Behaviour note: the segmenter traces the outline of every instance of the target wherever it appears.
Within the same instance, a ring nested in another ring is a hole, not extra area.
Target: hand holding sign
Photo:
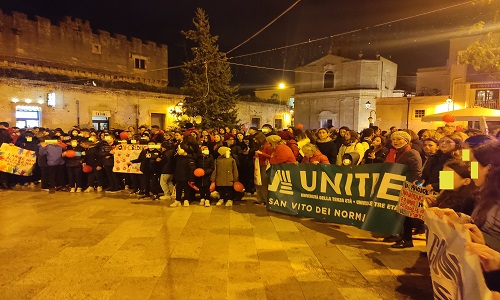
[[[488,272],[498,270],[500,270],[500,253],[488,247],[488,246],[476,243],[472,243],[468,242],[466,248],[470,253],[478,255],[480,259],[481,264],[484,270],[484,271]]]

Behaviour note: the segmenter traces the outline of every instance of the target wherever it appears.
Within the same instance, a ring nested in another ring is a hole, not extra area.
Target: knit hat
[[[292,133],[289,131],[280,131],[278,134],[281,139],[286,140],[290,140],[294,138]]]
[[[391,139],[396,138],[404,139],[407,143],[410,143],[411,141],[411,137],[407,132],[403,131],[397,131],[393,133],[392,132]]]
[[[281,137],[278,135],[271,135],[266,138],[266,140],[267,142],[275,144],[279,143],[281,141]]]
[[[228,147],[223,146],[221,147],[217,150],[220,155],[225,155],[227,151],[230,151],[230,148]]]

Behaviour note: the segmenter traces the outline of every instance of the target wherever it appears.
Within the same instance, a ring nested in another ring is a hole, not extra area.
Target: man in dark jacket
[[[83,163],[92,167],[92,171],[88,175],[88,187],[84,192],[94,192],[96,185],[98,192],[102,192],[103,181],[104,177],[103,172],[103,165],[102,158],[100,155],[100,149],[99,145],[89,140],[82,143],[82,144],[85,149],[85,154],[83,161]]]
[[[101,143],[99,152],[102,159],[104,169],[108,179],[110,187],[106,192],[115,193],[120,190],[120,186],[118,178],[113,171],[114,163],[114,156],[116,143],[113,135],[105,135],[105,141]]]
[[[135,163],[140,163],[140,171],[143,173],[140,175],[141,183],[141,192],[138,194],[139,198],[145,198],[152,197],[153,201],[159,199],[159,182],[161,167],[161,153],[159,149],[155,143],[152,141],[148,143],[148,148],[142,150],[137,159],[130,161],[130,164]],[[154,193],[151,197],[150,192]]]

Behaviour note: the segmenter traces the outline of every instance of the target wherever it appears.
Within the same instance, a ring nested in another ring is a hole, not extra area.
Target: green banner
[[[382,164],[371,164],[349,167],[345,166],[304,164],[295,165],[289,164],[272,165],[269,170],[270,180],[267,206],[269,210],[296,216],[316,219],[329,222],[355,226],[361,229],[391,235],[400,234],[404,217],[397,212],[396,208],[403,183],[406,179],[407,169],[405,165],[394,163],[384,163]]]

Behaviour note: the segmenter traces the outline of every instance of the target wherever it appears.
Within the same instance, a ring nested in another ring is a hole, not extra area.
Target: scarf
[[[389,153],[386,158],[385,161],[385,162],[389,162],[393,163],[397,162],[396,156],[397,154],[398,149],[390,149]],[[409,144],[407,144],[403,149],[401,155],[405,153],[406,152],[411,149],[411,145]]]

